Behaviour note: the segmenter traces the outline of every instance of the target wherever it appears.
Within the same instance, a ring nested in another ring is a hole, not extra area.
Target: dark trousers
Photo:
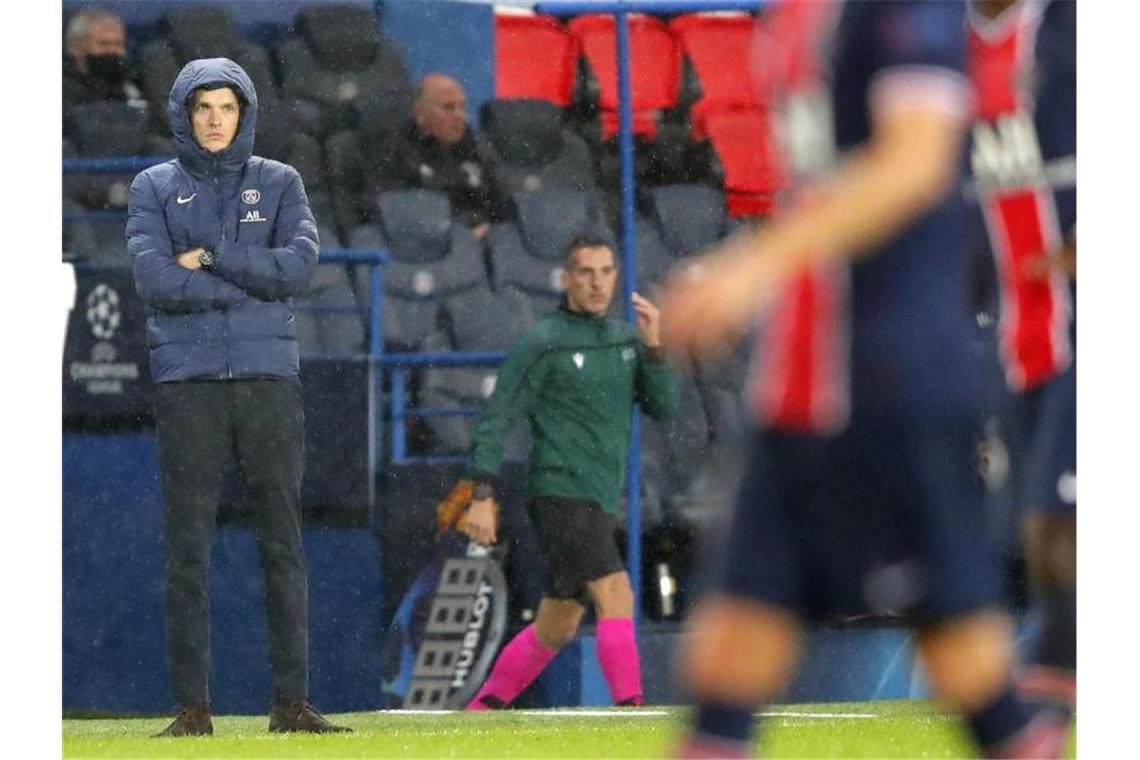
[[[306,566],[302,548],[300,492],[303,469],[303,415],[299,381],[284,379],[161,383],[155,389],[156,425],[166,521],[166,626],[169,667],[175,700],[181,705],[209,702],[210,630],[210,551],[223,477],[236,458],[254,518],[255,533],[265,582],[273,700],[306,699],[308,692],[308,590]]]

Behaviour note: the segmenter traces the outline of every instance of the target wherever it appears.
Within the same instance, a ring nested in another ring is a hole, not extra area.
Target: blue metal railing
[[[172,156],[155,156],[153,157],[64,158],[62,164],[64,173],[117,174],[137,173],[151,166],[171,160]]]
[[[444,368],[487,366],[499,366],[506,357],[503,352],[450,352],[444,353],[410,352],[386,354],[381,360],[382,365],[390,370],[391,381],[390,394],[390,414],[392,426],[391,463],[396,464],[405,464],[413,462],[439,463],[468,461],[469,457],[462,455],[437,455],[410,457],[407,453],[407,421],[410,417],[475,416],[482,410],[475,407],[447,408],[408,408],[406,397],[409,370],[423,367]]]

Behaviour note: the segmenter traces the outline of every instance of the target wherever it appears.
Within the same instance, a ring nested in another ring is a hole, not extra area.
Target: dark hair
[[[564,269],[569,270],[573,268],[576,262],[575,257],[576,252],[583,248],[604,247],[610,249],[613,256],[615,267],[618,263],[618,258],[614,243],[610,236],[596,231],[589,231],[578,234],[571,239],[564,251],[563,264]]]
[[[212,91],[224,88],[229,89],[234,95],[239,104],[239,108],[243,113],[247,103],[244,96],[238,87],[228,82],[220,81],[209,82],[193,89],[189,94],[186,100],[187,105],[191,104],[196,96],[201,91]]]
[[[225,88],[230,90],[234,94],[239,106],[239,115],[237,132],[240,133],[242,123],[245,113],[247,105],[247,101],[238,87],[228,82],[217,81],[207,83],[193,89],[190,93],[185,102],[187,109],[187,118],[193,124],[193,104],[198,93],[204,91],[212,91]]]

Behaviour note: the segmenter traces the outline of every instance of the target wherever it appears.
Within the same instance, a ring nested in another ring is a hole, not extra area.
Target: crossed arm
[[[307,288],[315,269],[319,245],[316,228],[299,176],[294,173],[284,193],[277,216],[278,231],[271,247],[236,243],[236,231],[225,235],[215,250],[215,265],[208,271],[201,267],[202,247],[175,253],[168,231],[165,216],[150,177],[141,173],[132,184],[126,233],[137,287],[141,298],[149,307],[170,312],[195,312],[228,307],[250,297],[266,300],[279,300],[300,294]]]

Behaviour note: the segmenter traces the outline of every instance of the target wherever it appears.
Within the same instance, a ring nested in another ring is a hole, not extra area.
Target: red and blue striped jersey
[[[1075,73],[1075,3],[1021,0],[992,20],[971,9],[966,36],[969,68],[976,95],[976,111],[972,134],[968,191],[977,198],[993,259],[999,302],[998,338],[1001,357],[1009,387],[1023,392],[1060,374],[1072,363],[1075,336],[1073,291],[1066,275],[1057,268],[1035,269],[1034,264],[1059,253],[1066,234],[1075,227],[1076,86]]]
[[[970,353],[971,325],[966,293],[964,202],[951,198],[907,225],[875,251],[857,261],[804,272],[768,310],[761,321],[748,393],[757,420],[762,427],[803,434],[835,434],[860,415],[890,414],[946,416],[972,412],[978,407],[980,388]],[[844,151],[865,144],[871,137],[871,110],[881,97],[941,108],[965,124],[969,116],[969,84],[965,74],[964,5],[952,2],[854,2],[824,5],[810,0],[780,0],[766,13],[758,33],[755,71],[763,93],[779,117],[784,162],[793,181],[788,193],[811,192],[812,183],[832,171]]]

